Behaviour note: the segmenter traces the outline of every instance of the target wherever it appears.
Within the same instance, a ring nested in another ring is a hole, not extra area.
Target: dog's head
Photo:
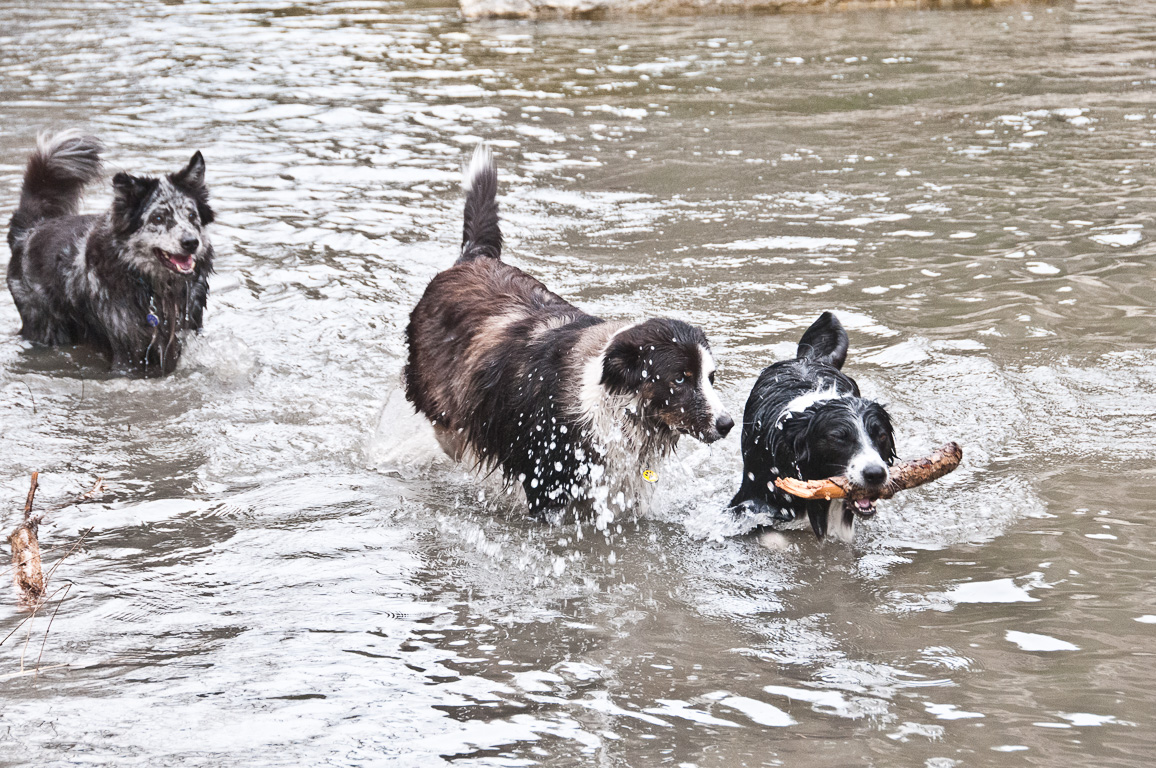
[[[783,438],[792,455],[790,469],[783,467],[784,472],[795,471],[800,479],[813,480],[840,475],[848,477],[855,485],[876,493],[873,498],[845,502],[845,509],[860,516],[869,517],[875,513],[875,501],[889,479],[889,468],[896,458],[893,430],[890,418],[884,407],[876,402],[855,396],[847,396],[821,400],[797,413],[791,413],[781,424]]]
[[[209,243],[205,227],[214,220],[214,214],[208,203],[208,191],[205,182],[205,164],[200,152],[196,152],[184,169],[159,179],[119,173],[113,179],[114,194],[113,213],[114,226],[124,245],[121,256],[143,275],[159,280],[191,276],[203,270],[199,269],[209,252]]]
[[[734,424],[714,389],[715,365],[705,334],[699,328],[672,319],[652,319],[624,330],[616,335],[604,355],[601,385],[611,393],[637,396],[643,416],[676,433],[689,434],[707,444],[726,436]]]

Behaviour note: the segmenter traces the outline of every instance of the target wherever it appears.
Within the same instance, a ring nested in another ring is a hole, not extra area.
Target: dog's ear
[[[797,351],[797,359],[825,363],[837,369],[841,369],[845,361],[849,344],[846,332],[838,319],[830,312],[824,312],[807,330],[801,338]]]
[[[813,412],[805,411],[793,413],[781,423],[782,437],[791,454],[787,463],[787,467],[783,467],[783,457],[776,456],[776,463],[785,470],[784,474],[788,475],[793,470],[801,473],[804,466],[808,464],[811,458],[810,451],[810,435],[813,423]]]
[[[883,406],[872,402],[864,416],[865,427],[874,445],[887,465],[891,466],[897,458],[893,429],[889,414]]]
[[[114,177],[112,181],[114,192],[118,201],[122,201],[128,205],[138,204],[155,186],[155,181],[149,179],[136,177],[124,172],[119,172]]]
[[[615,338],[604,355],[601,385],[614,394],[624,394],[637,392],[641,387],[644,380],[644,361],[641,347],[619,336]]]
[[[192,157],[186,167],[177,173],[169,176],[173,185],[190,196],[196,203],[202,225],[208,225],[214,221],[215,215],[208,202],[208,191],[205,181],[205,162],[200,151],[196,151]]]
[[[196,151],[189,161],[186,167],[171,177],[174,184],[187,189],[193,189],[204,186],[205,180],[205,163],[202,155],[200,151]]]
[[[114,191],[113,214],[117,229],[123,233],[139,227],[146,203],[157,185],[157,179],[135,177],[121,171],[115,175],[112,182]]]

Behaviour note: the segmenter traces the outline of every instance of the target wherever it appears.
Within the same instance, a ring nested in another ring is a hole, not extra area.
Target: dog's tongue
[[[165,254],[169,260],[180,272],[187,272],[192,269],[194,260],[192,255]]]

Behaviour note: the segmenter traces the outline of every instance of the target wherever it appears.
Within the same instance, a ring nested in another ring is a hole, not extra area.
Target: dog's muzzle
[[[734,425],[733,419],[728,414],[724,413],[714,419],[711,429],[702,431],[695,436],[704,443],[709,444],[723,438],[730,432]]]
[[[856,500],[846,499],[844,503],[845,510],[850,511],[860,517],[867,518],[872,517],[876,512],[876,503],[889,478],[888,468],[882,464],[873,464],[862,470],[861,477],[864,489],[873,492],[867,498]]]

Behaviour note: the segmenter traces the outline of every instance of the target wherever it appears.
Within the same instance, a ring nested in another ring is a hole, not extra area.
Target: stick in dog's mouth
[[[194,270],[195,262],[194,256],[190,254],[174,254],[158,248],[153,250],[159,260],[172,270],[181,274],[189,274]]]
[[[805,481],[792,478],[777,478],[773,483],[782,491],[802,499],[844,499],[844,506],[863,518],[875,514],[875,502],[881,499],[891,498],[897,492],[918,486],[939,478],[955,470],[962,459],[962,448],[957,442],[951,442],[934,451],[925,457],[898,463],[890,469],[889,480],[882,488],[866,489],[855,485],[846,477],[840,476],[819,480]]]

